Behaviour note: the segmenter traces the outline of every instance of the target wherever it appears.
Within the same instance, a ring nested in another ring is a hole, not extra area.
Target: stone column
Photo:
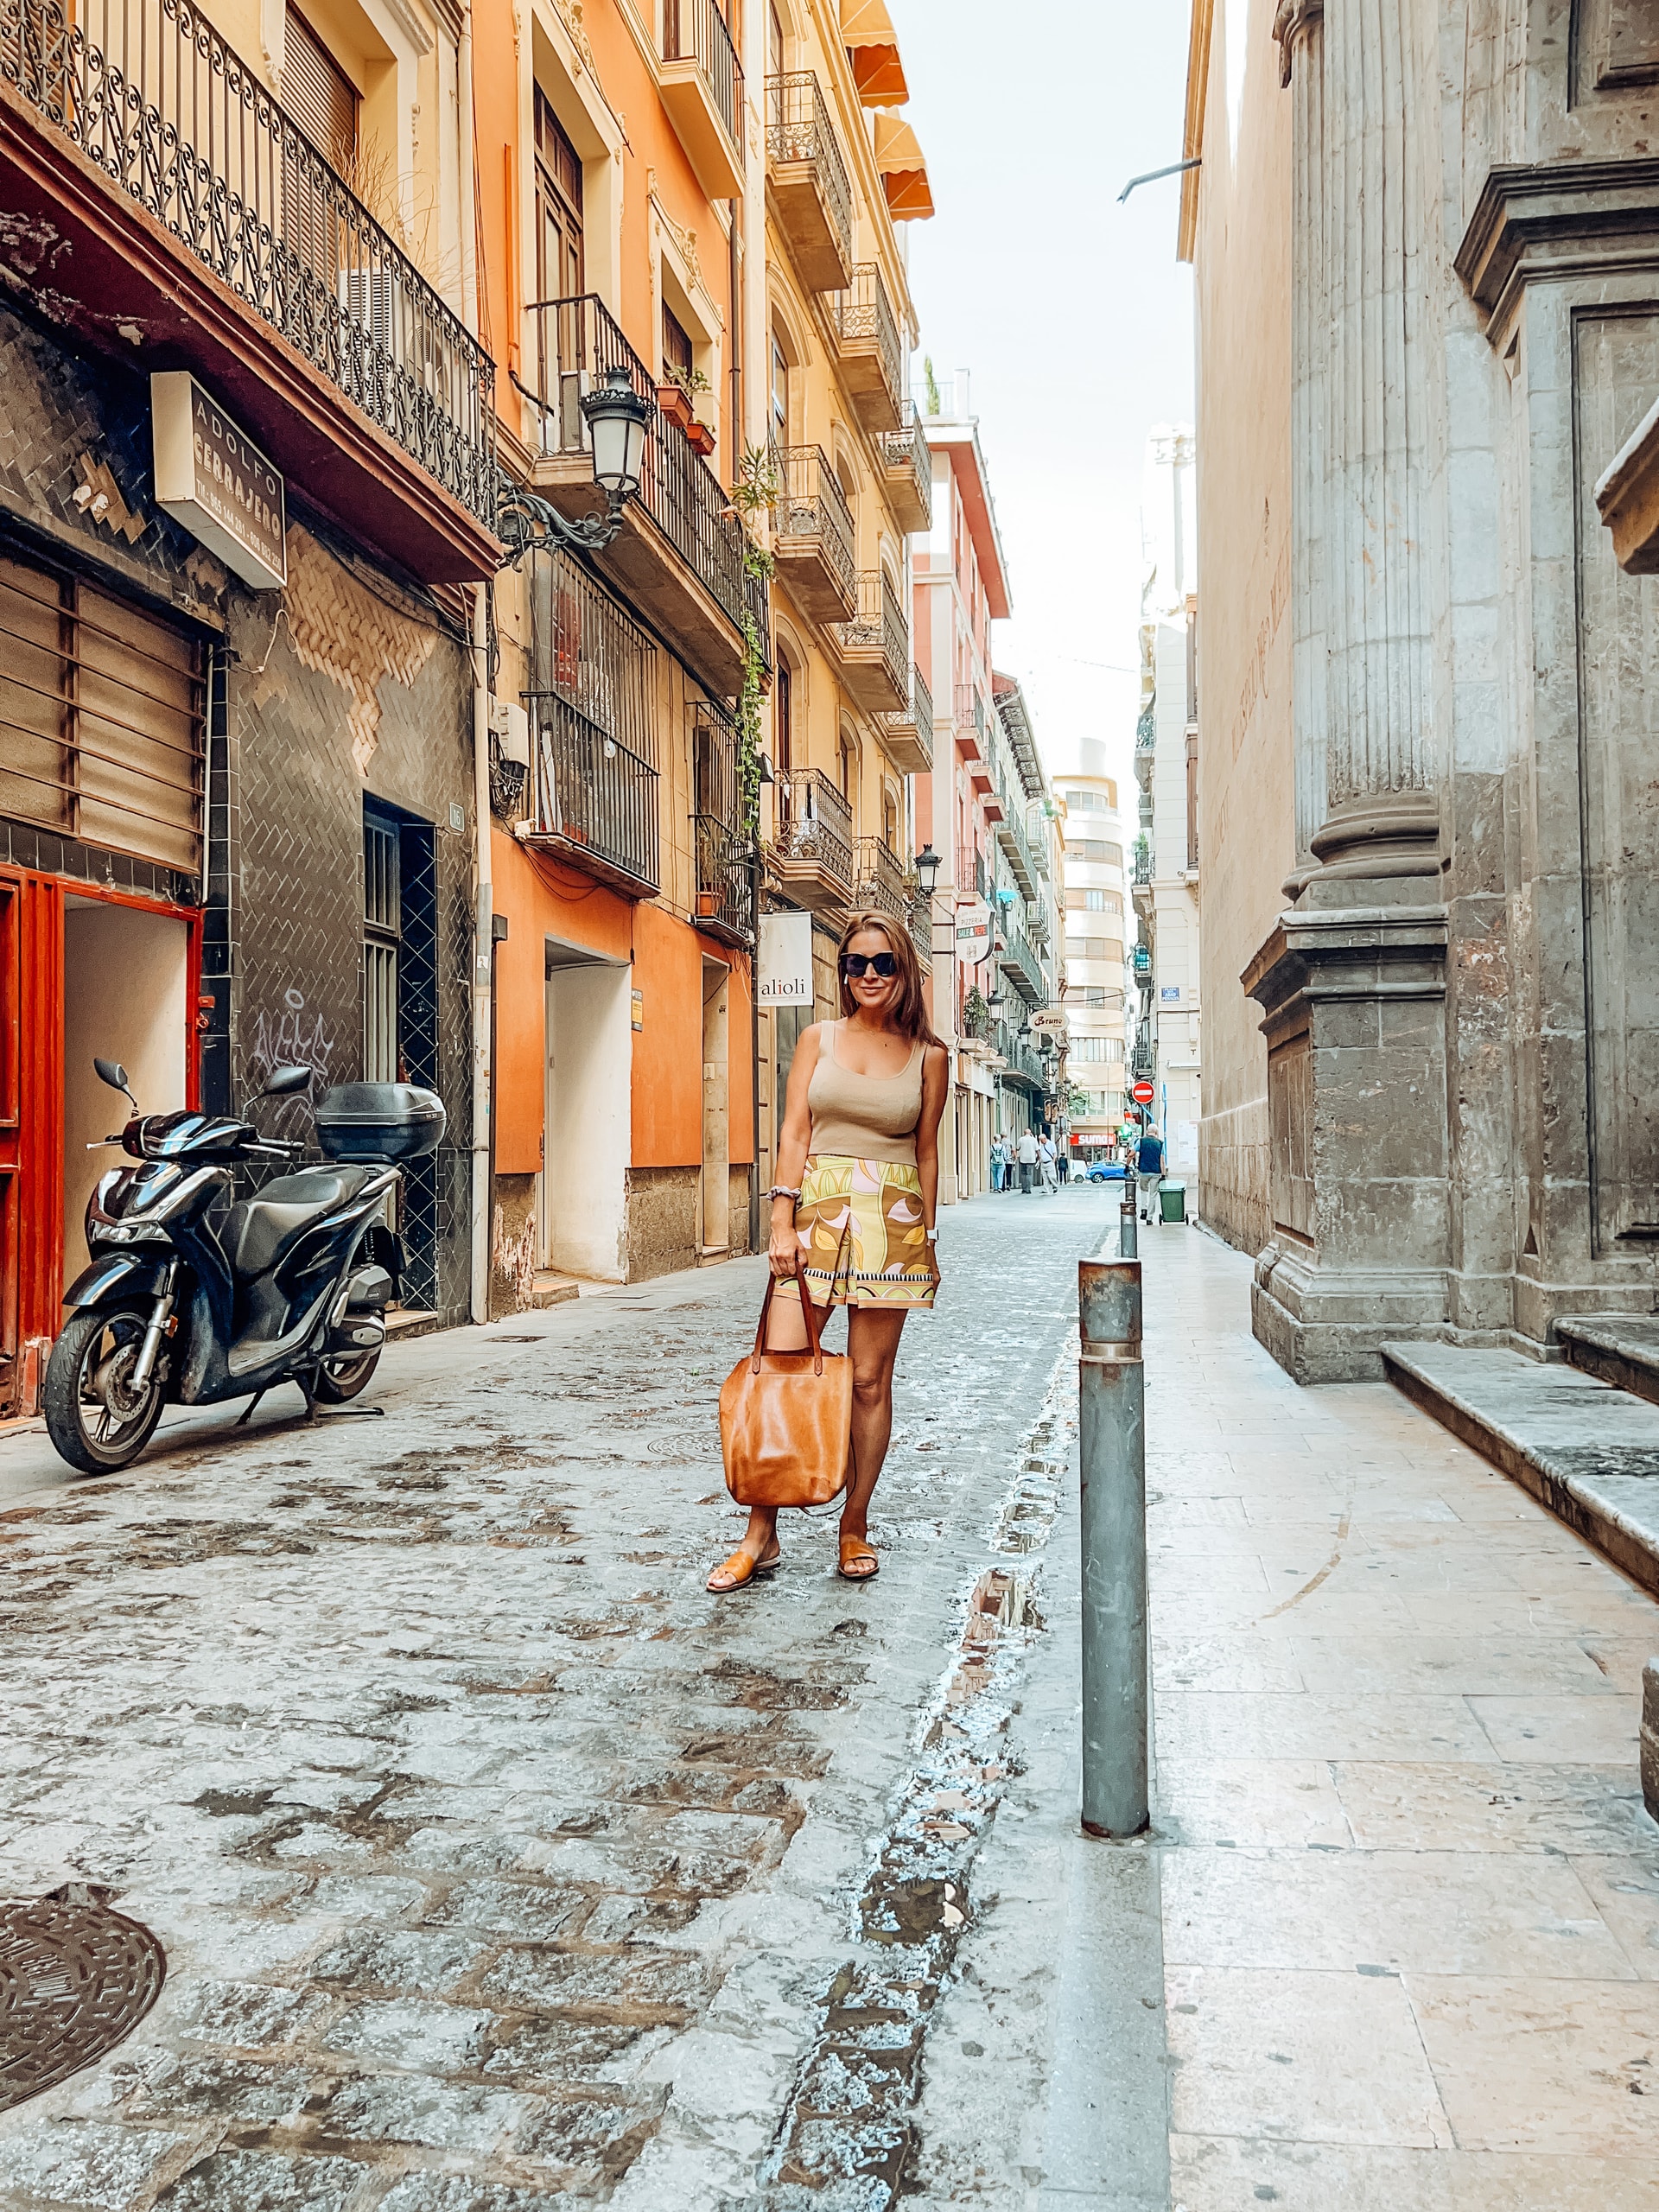
[[[1418,15],[1432,19],[1433,0],[1282,0],[1274,22],[1293,110],[1294,669],[1298,868],[1285,887],[1294,904],[1245,971],[1244,986],[1262,1004],[1268,1054],[1271,1238],[1256,1263],[1255,1332],[1300,1380],[1337,1379],[1380,1372],[1380,1344],[1439,1330],[1445,1311],[1448,1252],[1444,1012],[1446,921],[1440,895],[1431,675],[1427,482],[1436,435],[1424,285],[1442,281],[1433,254],[1438,118],[1434,77],[1417,48]]]

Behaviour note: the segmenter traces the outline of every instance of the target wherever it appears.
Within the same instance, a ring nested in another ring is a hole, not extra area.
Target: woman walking
[[[838,1573],[848,1580],[868,1581],[879,1572],[880,1560],[868,1541],[868,1512],[891,1433],[893,1370],[906,1312],[931,1306],[940,1275],[937,1259],[938,1133],[947,1091],[947,1054],[927,1025],[919,962],[910,935],[883,916],[866,912],[852,917],[837,948],[840,1017],[802,1032],[790,1072],[772,1200],[769,1261],[781,1292],[773,1298],[767,1345],[773,1351],[800,1351],[808,1340],[798,1298],[810,1294],[822,1317],[831,1306],[847,1304],[853,1388],[851,1442],[841,1525]],[[781,1561],[774,1508],[753,1507],[741,1545],[709,1576],[708,1590],[721,1595],[772,1573]]]

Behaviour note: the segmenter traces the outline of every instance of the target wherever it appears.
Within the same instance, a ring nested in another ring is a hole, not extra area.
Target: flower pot
[[[716,445],[716,435],[714,429],[700,420],[694,418],[686,429],[686,435],[694,450],[706,458],[713,454]]]
[[[708,891],[699,891],[696,896],[696,912],[699,918],[710,918],[717,916],[720,909],[720,898],[717,893]]]
[[[657,401],[659,410],[665,419],[675,423],[683,430],[688,430],[694,418],[690,396],[677,385],[666,381],[658,385]]]

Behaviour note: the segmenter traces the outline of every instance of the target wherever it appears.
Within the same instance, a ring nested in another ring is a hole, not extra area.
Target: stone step
[[[557,1304],[578,1298],[581,1287],[576,1281],[546,1269],[537,1270],[533,1277],[530,1301],[530,1310],[543,1310]]]
[[[1659,1316],[1586,1314],[1560,1318],[1555,1325],[1571,1365],[1649,1402],[1659,1404]]]
[[[1655,1595],[1659,1595],[1659,1408],[1571,1366],[1541,1363],[1510,1351],[1461,1349],[1433,1344],[1385,1344],[1381,1349],[1386,1374],[1405,1394],[1500,1468]]]
[[[408,1308],[393,1306],[386,1309],[385,1325],[387,1341],[401,1342],[437,1332],[442,1325],[441,1317],[435,1311]]]

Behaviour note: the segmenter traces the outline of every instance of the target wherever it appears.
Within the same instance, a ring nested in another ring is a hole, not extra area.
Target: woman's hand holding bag
[[[768,1350],[766,1343],[776,1278],[768,1281],[753,1351],[734,1365],[721,1390],[718,1408],[727,1487],[738,1504],[773,1508],[823,1505],[843,1489],[849,1449],[852,1395],[851,1363],[845,1355],[826,1353],[822,1350],[817,1312],[803,1276],[798,1278],[808,1346],[796,1352]]]

